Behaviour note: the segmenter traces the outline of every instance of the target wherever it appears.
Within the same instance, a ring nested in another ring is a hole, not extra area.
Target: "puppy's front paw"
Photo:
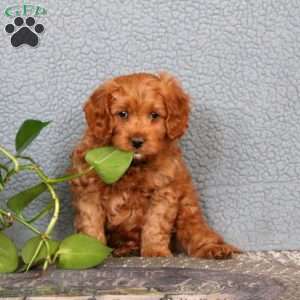
[[[146,257],[169,257],[173,255],[169,249],[161,248],[147,247],[143,247],[141,250],[141,256]]]
[[[224,243],[210,243],[202,246],[191,254],[191,256],[203,258],[214,259],[227,259],[232,258],[233,254],[236,253],[241,253],[241,251],[237,248],[231,245]]]
[[[126,243],[115,249],[114,248],[113,255],[114,256],[119,257],[130,256],[134,256],[138,255],[139,251],[139,245],[132,241],[130,241]]]

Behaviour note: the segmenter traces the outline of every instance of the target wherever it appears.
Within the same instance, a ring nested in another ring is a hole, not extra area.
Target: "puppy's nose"
[[[132,137],[131,142],[134,148],[138,149],[139,148],[143,145],[144,141],[144,139],[142,138],[133,138]]]

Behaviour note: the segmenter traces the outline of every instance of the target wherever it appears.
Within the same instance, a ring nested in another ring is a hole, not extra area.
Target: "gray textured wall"
[[[203,200],[203,205],[210,224],[232,242],[244,249],[300,249],[300,102],[299,98],[300,64],[300,2],[296,0],[231,0],[181,1],[177,0],[143,1],[122,0],[116,1],[74,1],[70,0],[46,1],[27,1],[47,7],[48,15],[38,19],[46,28],[37,48],[22,46],[16,49],[10,45],[9,37],[4,31],[0,31],[0,142],[12,148],[14,135],[18,126],[25,118],[37,118],[54,121],[29,151],[52,176],[62,174],[68,165],[68,155],[82,133],[84,120],[81,105],[97,84],[110,77],[142,70],[149,71],[167,70],[177,75],[193,99],[193,110],[190,129],[183,142],[186,157]],[[62,186],[59,191],[64,200],[60,221],[56,233],[61,237],[72,231],[68,187]],[[34,182],[33,178],[21,176],[11,184],[10,190]],[[28,236],[28,232],[17,231],[15,227],[10,233],[21,243]],[[16,1],[2,0],[0,6],[1,12]],[[14,19],[2,16],[0,20],[1,29]]]

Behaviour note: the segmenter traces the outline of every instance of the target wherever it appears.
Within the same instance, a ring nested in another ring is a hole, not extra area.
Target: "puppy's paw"
[[[141,251],[141,256],[146,257],[169,257],[173,255],[169,249],[161,248],[152,248],[148,247],[150,248],[142,248]]]
[[[136,243],[132,242],[129,242],[113,250],[113,256],[119,257],[132,256],[138,256],[139,251],[139,247]]]
[[[191,254],[191,256],[202,258],[213,259],[227,259],[232,258],[233,254],[237,254],[242,252],[237,248],[231,245],[224,243],[208,243],[210,244],[205,244]]]

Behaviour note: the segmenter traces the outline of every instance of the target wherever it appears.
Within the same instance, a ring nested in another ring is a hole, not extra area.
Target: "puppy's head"
[[[144,73],[136,74],[118,77],[100,86],[92,95],[86,104],[84,108],[88,125],[91,131],[95,137],[101,140],[104,144],[113,145],[123,150],[131,151],[135,152],[135,159],[146,159],[154,155],[167,148],[170,143],[183,135],[188,125],[189,105],[189,98],[175,79],[166,73],[161,74],[158,76]]]

